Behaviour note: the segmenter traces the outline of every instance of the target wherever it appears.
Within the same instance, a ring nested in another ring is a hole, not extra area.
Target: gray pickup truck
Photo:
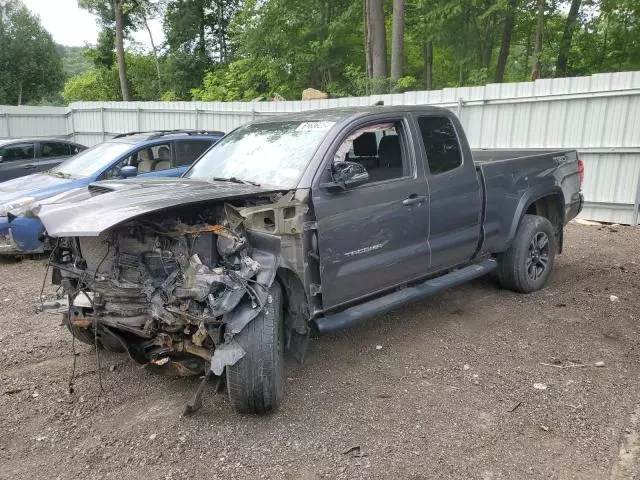
[[[286,352],[302,360],[311,330],[324,334],[494,271],[503,287],[525,293],[541,289],[549,280],[555,256],[563,250],[563,226],[581,211],[582,165],[575,150],[471,151],[457,117],[447,110],[423,106],[378,106],[305,112],[251,122],[231,132],[200,158],[181,179],[146,179],[100,182],[45,202],[26,214],[39,215],[56,247],[51,258],[54,283],[61,284],[70,302],[63,321],[78,340],[111,350],[127,352],[137,362],[163,373],[225,378],[231,403],[238,412],[265,413],[277,409],[283,396],[283,357]]]

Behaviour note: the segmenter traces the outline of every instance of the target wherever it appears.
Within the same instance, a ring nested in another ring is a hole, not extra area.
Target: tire
[[[94,330],[92,327],[86,328],[79,328],[70,324],[69,317],[69,313],[63,315],[63,322],[72,335],[80,342],[94,346],[95,343]],[[98,348],[102,349],[103,347],[99,339],[97,343]]]
[[[500,285],[504,288],[522,293],[530,293],[542,289],[548,282],[552,272],[557,246],[554,228],[550,221],[546,218],[534,215],[525,215],[518,226],[515,238],[509,249],[498,257],[498,277]]]
[[[234,365],[226,367],[227,388],[230,401],[235,411],[239,413],[262,414],[276,412],[281,402],[284,389],[284,344],[282,291],[279,283],[275,282],[270,289],[270,300],[260,314],[254,319],[234,338],[246,352],[245,356]]]
[[[69,321],[69,314],[64,314],[63,322],[74,337],[80,342],[96,347],[96,341],[93,327],[83,328],[79,328],[72,325]],[[127,351],[122,344],[112,337],[106,336],[104,339],[99,333],[97,340],[97,345],[98,349],[105,350],[116,353],[122,353]]]

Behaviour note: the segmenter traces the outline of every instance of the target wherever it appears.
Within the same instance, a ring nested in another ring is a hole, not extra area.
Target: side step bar
[[[442,291],[448,288],[465,283],[473,279],[486,275],[497,268],[497,262],[493,259],[487,259],[480,263],[471,265],[451,272],[442,276],[431,279],[421,283],[395,291],[389,294],[349,308],[341,312],[316,319],[315,324],[320,335],[337,330],[354,326],[363,320],[389,311],[396,308]]]

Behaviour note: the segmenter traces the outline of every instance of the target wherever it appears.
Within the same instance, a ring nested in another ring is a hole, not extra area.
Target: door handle
[[[32,164],[28,164],[23,167],[25,169],[32,169],[36,168],[36,165]]]
[[[402,205],[409,206],[422,203],[422,202],[426,201],[426,196],[422,195],[412,194],[409,197],[402,201]]]

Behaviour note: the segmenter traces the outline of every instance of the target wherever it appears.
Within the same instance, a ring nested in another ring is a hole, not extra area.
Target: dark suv
[[[19,138],[21,139],[8,139],[0,140],[0,182],[51,169],[66,159],[86,149],[85,146],[57,138],[35,139]]]

